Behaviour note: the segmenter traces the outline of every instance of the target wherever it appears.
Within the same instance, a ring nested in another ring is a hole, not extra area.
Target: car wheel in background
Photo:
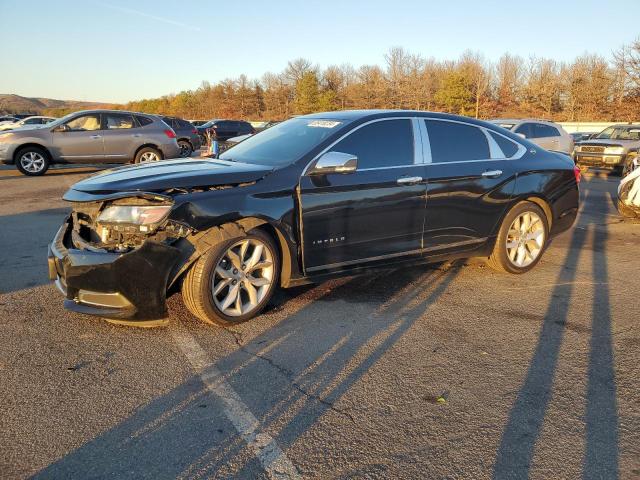
[[[191,143],[185,140],[179,140],[178,143],[180,150],[180,157],[182,158],[186,158],[190,157],[193,151],[193,147],[192,147]]]
[[[525,273],[533,268],[539,261],[546,247],[549,231],[548,221],[545,213],[539,206],[531,202],[521,202],[512,208],[504,219],[497,237],[492,254],[487,261],[488,265],[497,270],[517,274]]]
[[[182,286],[183,301],[192,314],[205,322],[226,325],[240,323],[256,316],[266,306],[278,283],[280,268],[279,252],[270,236],[261,230],[253,230],[245,235],[225,241],[214,247],[196,261],[185,276]]]
[[[17,152],[16,159],[16,166],[19,171],[25,175],[32,176],[39,176],[44,174],[48,170],[50,163],[50,158],[48,153],[43,149],[36,147],[27,147]]]
[[[154,148],[150,147],[145,147],[138,151],[134,159],[134,163],[138,164],[141,163],[155,162],[156,161],[162,160],[162,155],[160,151]]]

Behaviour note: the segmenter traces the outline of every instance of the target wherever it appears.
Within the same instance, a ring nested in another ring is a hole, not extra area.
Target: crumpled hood
[[[640,141],[636,140],[625,140],[617,139],[613,140],[609,139],[590,139],[576,142],[576,146],[615,146],[630,147],[636,145],[640,145]]]
[[[259,165],[232,162],[216,159],[202,159],[184,160],[180,159],[156,162],[132,166],[126,166],[107,170],[87,178],[72,186],[72,190],[93,193],[111,193],[128,191],[161,192],[174,188],[181,188],[210,187],[222,185],[230,185],[255,181],[259,180],[272,171],[271,167]]]

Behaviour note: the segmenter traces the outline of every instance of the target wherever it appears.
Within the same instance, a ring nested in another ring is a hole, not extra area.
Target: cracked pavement
[[[97,319],[64,311],[59,294],[46,278],[46,246],[67,210],[59,196],[87,172],[67,169],[37,179],[0,174],[0,407],[0,470],[3,478],[269,478],[262,464],[224,412],[224,403],[202,380],[208,369],[197,375],[172,334],[176,329],[191,336],[221,377],[215,381],[231,388],[257,420],[257,449],[271,437],[303,478],[640,478],[640,402],[638,357],[640,304],[637,300],[640,224],[618,218],[613,202],[618,178],[589,173],[582,185],[583,204],[577,227],[555,239],[536,270],[519,277],[495,273],[476,260],[394,270],[278,292],[267,311],[256,320],[226,328],[204,325],[188,313],[177,294],[169,300],[170,325],[154,329],[118,327]]]

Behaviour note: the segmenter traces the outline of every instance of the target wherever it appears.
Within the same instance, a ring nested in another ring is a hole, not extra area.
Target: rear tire
[[[268,303],[279,281],[280,267],[279,252],[272,238],[261,230],[254,230],[244,235],[227,240],[213,247],[198,259],[187,272],[182,284],[183,301],[190,312],[198,318],[208,324],[231,325],[243,322],[257,316]]]
[[[534,203],[526,201],[517,204],[509,211],[502,223],[491,255],[487,260],[487,264],[492,268],[498,271],[521,274],[530,270],[540,261],[547,244],[549,232],[548,220],[543,210]]]
[[[180,157],[183,158],[189,158],[193,152],[193,148],[190,142],[186,140],[179,140],[178,144],[180,148]]]
[[[156,161],[162,160],[162,153],[158,150],[152,147],[146,147],[139,150],[136,154],[134,160],[135,164],[155,162]]]
[[[23,174],[29,176],[41,176],[47,171],[50,165],[50,158],[48,152],[41,148],[37,147],[27,147],[18,151],[15,157],[16,168]]]

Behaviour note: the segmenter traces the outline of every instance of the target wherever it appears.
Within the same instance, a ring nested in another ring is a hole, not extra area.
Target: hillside
[[[107,106],[109,105],[104,103],[68,100],[61,100],[45,98],[41,98],[25,97],[13,94],[0,94],[0,114],[13,113],[26,113],[41,114],[46,111],[59,110],[76,110],[86,108],[98,108]]]

